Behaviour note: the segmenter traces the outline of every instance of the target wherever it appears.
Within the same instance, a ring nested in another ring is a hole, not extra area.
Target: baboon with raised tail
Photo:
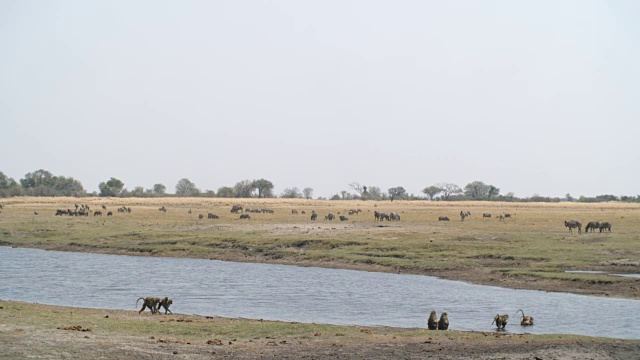
[[[144,308],[149,308],[149,309],[153,315],[157,312],[159,304],[162,299],[154,297],[147,297],[145,298],[141,297],[137,299],[136,303],[136,307],[137,307],[139,300],[143,300],[143,305],[139,312],[140,313],[146,309]]]
[[[522,313],[521,324],[523,326],[528,326],[533,325],[534,320],[532,316],[526,316],[522,310],[520,308],[517,312],[517,313],[520,312]]]

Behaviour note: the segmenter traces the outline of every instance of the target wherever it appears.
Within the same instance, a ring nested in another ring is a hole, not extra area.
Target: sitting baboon
[[[504,329],[507,323],[509,318],[508,314],[502,314],[504,315],[496,314],[492,323],[493,325],[494,321],[498,329]]]
[[[139,313],[143,311],[148,307],[152,314],[156,313],[158,309],[158,305],[162,299],[154,297],[149,297],[145,298],[141,297],[137,299],[136,304],[136,308],[139,301],[139,300],[143,300],[143,305]]]
[[[445,216],[440,216],[438,219],[438,221],[449,221],[449,218]]]
[[[428,319],[427,325],[429,330],[436,330],[438,327],[438,318],[435,310],[432,310]]]
[[[438,322],[438,330],[447,330],[449,325],[448,317],[446,312],[442,312],[441,315],[441,316]]]
[[[173,300],[167,297],[163,297],[165,298],[160,299],[158,304],[157,311],[161,309],[159,308],[164,308],[165,310],[165,316],[167,313],[168,312],[172,314],[171,310],[169,310],[169,306],[173,303]]]
[[[533,325],[534,320],[532,316],[525,316],[524,312],[520,309],[516,312],[520,312],[522,313],[521,324],[523,326],[528,326]]]
[[[202,215],[204,214],[199,214],[198,217],[201,221],[202,220],[204,216]]]
[[[317,219],[317,213],[314,212],[311,216],[311,220],[314,221]]]
[[[346,216],[342,215],[339,216],[341,222],[342,221],[348,221],[348,218]]]
[[[246,219],[250,220],[250,218],[251,218],[249,214],[241,214],[240,217],[240,219]]]

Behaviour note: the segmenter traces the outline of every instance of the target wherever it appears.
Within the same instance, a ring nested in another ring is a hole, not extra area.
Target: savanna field
[[[187,257],[422,274],[488,285],[639,299],[640,279],[610,274],[640,274],[640,205],[619,203],[575,204],[399,201],[381,202],[266,199],[208,199],[196,198],[128,199],[112,198],[27,198],[4,198],[0,216],[0,245],[68,251],[167,257]],[[635,359],[640,349],[640,341],[608,339],[567,335],[546,335],[426,330],[426,308],[424,330],[292,323],[184,315],[153,315],[132,310],[83,309],[0,300],[0,358],[19,359],[27,357],[120,359],[217,358],[252,359],[260,358],[367,359],[407,358],[519,359],[550,358]],[[588,221],[610,221],[612,232],[584,233]],[[57,210],[75,209],[75,204],[90,206],[90,216],[55,215]],[[274,212],[249,212],[251,219],[240,219],[241,213],[230,213],[233,204],[252,209],[268,209]],[[399,213],[401,220],[380,222],[374,220],[374,211]],[[563,221],[577,219],[583,223],[583,234],[570,233]],[[564,270],[601,270],[602,274],[568,273]],[[349,220],[324,220],[328,213],[347,216]],[[462,221],[460,211],[471,211],[471,216]],[[512,216],[501,221],[498,215],[508,212]],[[319,215],[316,221],[309,220],[313,210]],[[131,212],[117,212],[120,207],[131,208]],[[438,221],[439,216],[447,216],[451,221]],[[208,219],[208,213],[216,214],[219,219]],[[492,218],[483,218],[482,213],[490,213]],[[103,216],[93,216],[97,209]]]

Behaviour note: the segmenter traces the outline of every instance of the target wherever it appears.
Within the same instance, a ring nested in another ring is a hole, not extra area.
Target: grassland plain
[[[0,220],[0,245],[69,251],[152,256],[208,258],[233,261],[273,263],[433,275],[443,278],[505,287],[568,292],[639,299],[640,280],[608,274],[640,273],[640,207],[636,204],[567,204],[403,201],[381,202],[262,199],[225,199],[177,198],[146,199],[84,198],[23,198],[4,199]],[[557,335],[540,336],[450,331],[438,332],[419,329],[367,328],[184,316],[143,316],[134,311],[80,309],[0,301],[0,358],[167,358],[171,357],[272,358],[472,358],[557,359],[561,358],[636,359],[640,349],[640,342]],[[610,221],[613,225],[611,233],[570,233],[563,223],[572,218],[587,221]],[[98,211],[103,203],[114,216],[54,216],[56,209],[73,209],[75,204],[85,204]],[[245,207],[273,209],[274,213],[252,213],[249,221],[229,212],[234,203]],[[375,222],[373,211],[399,212],[401,222]],[[350,209],[362,210],[343,222],[322,220],[328,212],[347,214]],[[601,270],[607,274],[568,273],[564,270]],[[471,211],[471,217],[460,221],[460,210]],[[502,221],[495,217],[503,211],[513,216]],[[131,207],[131,213],[118,213],[117,207]],[[452,221],[439,223],[438,216],[448,216]],[[318,221],[309,220],[312,210],[318,213]],[[206,219],[209,212],[219,215],[219,219]],[[483,218],[481,213],[492,213],[492,218]],[[164,205],[166,213],[157,210]]]
[[[232,261],[289,264],[432,275],[447,279],[497,286],[640,299],[640,279],[611,275],[625,273],[640,273],[640,205],[619,203],[577,204],[474,202],[386,201],[333,201],[272,199],[136,198],[57,198],[25,197],[6,199],[0,217],[0,245],[69,251],[154,256],[206,258]],[[585,226],[588,221],[607,221],[613,224],[611,233],[570,233],[563,221],[578,218]],[[73,209],[76,203],[89,205],[92,210],[101,210],[103,204],[114,215],[79,217],[54,215],[57,209]],[[229,210],[236,203],[254,209],[272,209],[274,213],[251,213],[251,220],[242,220]],[[377,210],[401,214],[400,222],[376,222],[373,213]],[[330,212],[346,215],[349,221],[326,221],[323,216]],[[565,270],[598,270],[605,274],[569,273]],[[461,221],[460,210],[471,211],[472,216]],[[120,206],[131,207],[131,213],[120,213],[115,210]],[[510,218],[499,220],[497,214],[512,213]],[[318,212],[318,220],[310,221],[311,211]],[[215,213],[220,219],[207,219],[207,213]],[[438,216],[448,216],[452,221],[438,221]],[[359,214],[347,215],[350,209],[361,210]],[[492,218],[483,218],[482,213],[492,213]],[[163,206],[168,209],[166,213],[157,210]]]

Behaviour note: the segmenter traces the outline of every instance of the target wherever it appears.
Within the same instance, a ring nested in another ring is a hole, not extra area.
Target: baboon
[[[143,300],[143,305],[139,313],[143,311],[148,307],[152,313],[152,315],[156,313],[158,309],[158,305],[162,299],[154,297],[149,297],[145,298],[141,297],[137,299],[136,304],[136,308],[139,301],[139,300]]]
[[[102,209],[105,210],[107,209],[106,205],[102,204]]]
[[[342,221],[348,221],[348,218],[346,216],[342,215],[339,216],[341,222]]]
[[[311,216],[311,221],[315,221],[317,218],[317,214],[315,213],[314,212]]]
[[[449,221],[449,218],[445,216],[440,216],[438,219],[438,221]]]
[[[112,211],[109,211],[107,214],[107,216],[112,216],[113,215]]]
[[[496,314],[492,323],[493,325],[494,321],[498,329],[504,329],[507,323],[509,318],[508,314],[502,314],[504,315]]]
[[[240,217],[240,219],[246,219],[250,220],[251,218],[249,214],[241,214]]]
[[[171,310],[169,310],[169,306],[173,303],[173,300],[167,297],[163,297],[165,298],[160,299],[157,307],[157,311],[158,311],[162,308],[166,309],[165,310],[165,316],[167,313],[168,312],[172,314]]]
[[[525,316],[524,312],[520,309],[516,312],[520,312],[522,313],[521,324],[523,326],[528,326],[533,325],[534,320],[532,316]]]
[[[306,212],[307,211],[303,210],[302,209],[301,214],[305,215],[303,214],[306,214]]]
[[[432,310],[428,319],[427,325],[429,330],[436,330],[438,327],[438,318],[435,310]]]
[[[198,217],[201,221],[202,220],[204,216],[202,215],[204,214],[199,214]]]
[[[446,312],[442,312],[440,318],[438,322],[438,330],[447,330],[449,325],[448,317]]]

